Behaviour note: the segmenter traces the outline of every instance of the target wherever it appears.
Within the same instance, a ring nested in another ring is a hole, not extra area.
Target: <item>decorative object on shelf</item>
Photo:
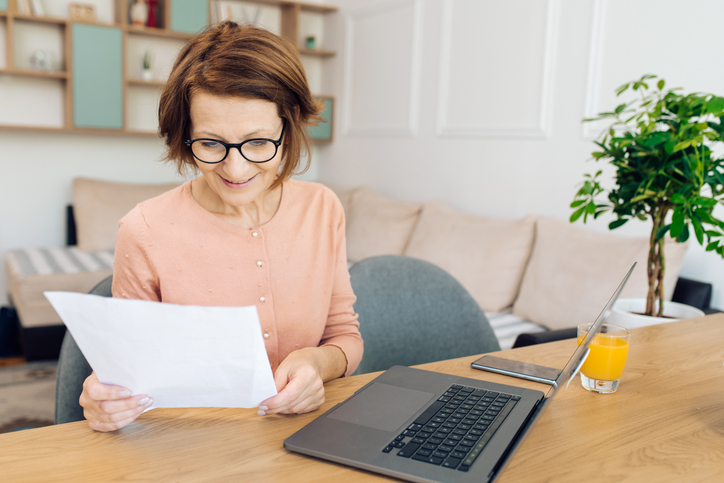
[[[305,40],[305,44],[306,48],[311,49],[313,49],[312,50],[316,48],[316,37],[314,36],[307,36]]]
[[[16,0],[16,7],[19,13],[28,15],[32,14],[32,9],[31,5],[30,0]]]
[[[243,22],[247,24],[257,26],[259,22],[261,14],[261,8],[259,5],[254,11],[253,19],[247,15],[247,11],[245,7],[242,7],[241,12],[242,12]]]
[[[96,14],[95,5],[90,4],[72,3],[69,6],[69,17],[71,20],[93,22],[96,20]]]
[[[703,93],[681,94],[678,88],[664,90],[665,81],[649,74],[619,87],[616,92],[618,97],[630,89],[638,94],[634,99],[584,122],[606,119],[614,122],[603,133],[601,140],[594,143],[601,149],[592,153],[593,159],[608,161],[616,170],[614,188],[605,190],[599,181],[600,171],[593,175],[588,174],[570,207],[575,210],[570,218],[571,223],[582,217],[584,224],[588,216],[595,218],[610,209],[618,218],[609,224],[609,229],[615,229],[634,218],[653,221],[647,265],[648,291],[644,315],[660,317],[664,314],[664,274],[665,270],[664,237],[667,233],[679,243],[689,240],[691,226],[698,242],[724,258],[724,222],[714,217],[713,210],[719,204],[724,204],[724,158],[714,156],[724,147],[724,97]],[[595,198],[607,191],[608,203],[602,203]],[[655,81],[655,90],[648,87]]]
[[[133,25],[140,26],[145,26],[148,20],[148,13],[149,11],[145,0],[135,0],[131,7],[130,12],[130,18]]]
[[[42,16],[46,14],[45,11],[44,4],[43,6],[42,0],[31,0],[30,4],[31,2],[32,13],[37,16]]]
[[[55,56],[53,52],[41,50],[37,50],[33,52],[30,58],[30,64],[33,69],[37,70],[50,71],[55,70]]]
[[[153,28],[157,27],[156,13],[157,7],[157,0],[148,0],[148,12],[146,26]]]
[[[146,81],[151,81],[153,78],[153,73],[151,65],[152,61],[152,57],[151,53],[148,49],[147,51],[145,51],[142,63],[142,79]]]

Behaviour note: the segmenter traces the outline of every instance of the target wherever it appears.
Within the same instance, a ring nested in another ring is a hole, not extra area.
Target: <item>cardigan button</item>
[[[264,303],[265,302],[265,298],[266,297],[262,296],[259,298],[260,302]]]
[[[256,263],[258,267],[262,267],[263,263],[262,261],[257,261]]]
[[[258,235],[258,233],[256,232],[252,232],[252,236],[255,237],[259,236]]]
[[[270,336],[268,332],[265,332],[263,335],[264,339],[268,339]]]

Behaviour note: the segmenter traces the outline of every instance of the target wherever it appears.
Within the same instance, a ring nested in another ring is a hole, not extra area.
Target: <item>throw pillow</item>
[[[648,251],[648,238],[634,238],[596,231],[551,218],[542,218],[537,221],[535,242],[530,261],[524,275],[518,296],[514,305],[514,315],[545,326],[552,330],[574,327],[581,323],[593,322],[623,277],[635,260],[638,264],[619,298],[644,298],[647,292],[646,260]],[[666,270],[664,283],[666,299],[670,301],[687,247],[669,238],[665,242]]]
[[[347,255],[349,260],[354,263],[373,256],[384,255],[402,255],[418,218],[422,204],[395,200],[379,193],[368,187],[364,186],[357,189],[352,193],[350,202],[351,210],[347,215]]]
[[[79,249],[85,251],[92,251],[113,250],[115,246],[115,239],[120,219],[139,203],[177,187],[179,183],[151,184],[140,184],[122,183],[82,178],[75,178],[73,182],[73,206],[77,235],[77,244]]]
[[[535,220],[532,216],[519,220],[510,220],[482,217],[462,212],[442,202],[431,202],[425,204],[405,255],[425,260],[435,264],[449,272],[467,289],[484,311],[497,312],[512,305],[531,252],[534,236]]]

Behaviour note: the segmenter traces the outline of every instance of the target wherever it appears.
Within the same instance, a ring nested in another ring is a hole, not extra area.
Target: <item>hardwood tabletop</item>
[[[710,316],[632,330],[629,358],[617,393],[608,395],[593,394],[582,389],[578,377],[567,390],[561,389],[510,461],[499,482],[592,481],[724,481],[724,313]],[[129,426],[115,433],[95,433],[84,421],[0,435],[0,481],[265,481],[324,482],[391,481],[381,476],[292,453],[281,447],[284,439],[372,379],[376,373],[335,380],[326,384],[327,401],[319,411],[305,415],[260,417],[254,409],[201,408],[151,410]],[[499,352],[502,357],[562,368],[575,347],[575,340],[569,340]],[[425,369],[547,391],[548,386],[471,369],[475,356],[417,366]]]

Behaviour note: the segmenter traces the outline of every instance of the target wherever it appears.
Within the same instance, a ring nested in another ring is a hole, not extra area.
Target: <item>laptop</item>
[[[363,387],[346,400],[332,408],[285,440],[284,447],[288,450],[410,481],[421,482],[485,482],[495,480],[559,388],[571,382],[588,354],[588,345],[599,329],[635,267],[634,263],[594,323],[593,327],[579,345],[546,394],[536,390],[399,366],[394,366]]]

